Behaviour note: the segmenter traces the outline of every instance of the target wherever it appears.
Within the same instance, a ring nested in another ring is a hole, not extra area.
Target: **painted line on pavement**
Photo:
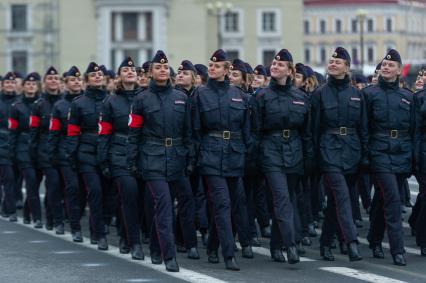
[[[361,271],[354,269],[343,267],[321,267],[320,270],[322,270],[338,274],[349,277],[354,278],[368,282],[377,283],[408,283],[405,281],[398,280],[383,276],[378,275],[371,273]]]
[[[130,254],[120,254],[118,248],[114,246],[110,245],[110,249],[106,251],[100,251],[97,249],[97,245],[90,245],[90,239],[86,237],[83,237],[84,241],[83,243],[76,243],[72,241],[72,238],[70,233],[66,231],[64,235],[56,235],[54,230],[50,231],[43,229],[36,229],[29,225],[23,224],[23,219],[18,216],[18,222],[13,222],[13,224],[17,224],[26,228],[43,233],[68,242],[72,243],[77,246],[83,246],[91,249],[100,253],[107,254],[127,261],[136,264],[140,265],[178,279],[188,282],[199,283],[199,282],[214,283],[225,283],[225,281],[197,272],[184,268],[180,267],[180,272],[173,273],[166,271],[164,264],[158,265],[151,264],[149,256],[145,256],[145,261],[132,260]],[[2,221],[8,221],[7,219]]]

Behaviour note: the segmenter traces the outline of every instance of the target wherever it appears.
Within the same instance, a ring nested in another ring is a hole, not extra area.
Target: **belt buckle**
[[[391,138],[398,138],[399,134],[398,130],[391,130],[390,133]]]
[[[171,138],[165,138],[165,146],[167,147],[171,147],[173,144],[173,139]]]
[[[222,137],[224,138],[222,139],[229,140],[231,136],[231,132],[229,131],[223,131]]]
[[[347,127],[340,127],[339,130],[339,135],[346,136],[347,134]]]
[[[283,129],[282,134],[283,138],[287,139],[290,138],[290,130],[288,129],[284,130]]]

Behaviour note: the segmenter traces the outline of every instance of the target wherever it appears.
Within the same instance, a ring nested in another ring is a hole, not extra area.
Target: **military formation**
[[[351,76],[351,57],[343,47],[337,47],[327,63],[327,79],[302,63],[295,64],[288,49],[279,50],[269,67],[259,65],[254,68],[240,59],[230,61],[226,52],[220,49],[212,53],[207,66],[184,59],[175,73],[163,51],[158,50],[152,60],[139,67],[130,57],[126,57],[115,72],[92,61],[83,74],[75,65],[61,76],[54,67],[48,68],[43,77],[34,72],[24,76],[10,71],[1,80],[0,109],[0,179],[2,192],[1,215],[18,222],[17,209],[22,209],[24,223],[42,229],[54,230],[59,235],[65,234],[65,224],[69,224],[73,242],[84,241],[81,222],[88,206],[90,242],[101,250],[109,250],[107,237],[114,226],[120,238],[119,251],[135,260],[145,260],[143,244],[148,244],[152,264],[165,264],[167,271],[179,272],[176,253],[183,252],[191,259],[200,259],[198,248],[198,232],[210,263],[219,263],[219,247],[227,270],[240,270],[235,256],[238,238],[243,258],[254,258],[252,247],[260,246],[260,237],[269,238],[271,258],[276,262],[296,264],[321,225],[320,254],[324,260],[335,261],[332,250],[336,247],[352,261],[363,260],[358,248],[357,229],[362,225],[360,202],[370,215],[370,226],[367,238],[374,258],[385,258],[382,243],[386,231],[394,264],[406,266],[402,224],[402,210],[411,203],[407,179],[414,175],[419,184],[419,192],[409,222],[422,256],[426,256],[426,108],[423,89],[426,73],[420,73],[413,93],[401,84],[402,59],[396,50],[389,50],[368,81],[358,76]],[[43,179],[46,190],[45,199],[40,199],[40,186]]]

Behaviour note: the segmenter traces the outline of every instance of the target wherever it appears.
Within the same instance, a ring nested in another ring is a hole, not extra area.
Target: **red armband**
[[[9,118],[8,121],[8,128],[14,130],[18,128],[19,124],[18,120],[11,118]]]
[[[134,114],[130,114],[129,116],[129,120],[128,125],[130,128],[142,128],[144,123],[144,119],[143,116]]]
[[[80,126],[72,124],[68,124],[67,132],[67,136],[79,136],[81,132]]]
[[[37,116],[31,115],[30,117],[30,121],[29,126],[32,128],[39,128],[41,123],[41,120],[39,116]]]
[[[62,129],[62,125],[60,119],[55,118],[51,118],[50,122],[49,131],[60,131]]]
[[[111,123],[103,121],[100,121],[98,124],[98,129],[99,127],[98,134],[101,135],[111,135],[113,131],[113,127]]]

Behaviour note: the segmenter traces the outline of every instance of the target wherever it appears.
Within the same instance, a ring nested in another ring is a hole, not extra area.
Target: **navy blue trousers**
[[[69,166],[65,166],[60,168],[60,172],[65,188],[65,202],[68,213],[69,220],[71,229],[72,232],[81,231],[81,227],[80,223],[82,210],[81,205],[82,189],[80,185],[78,174]]]
[[[0,165],[0,191],[3,186],[4,195],[3,210],[8,215],[16,213],[16,199],[15,182],[14,171],[12,166],[10,165]]]
[[[22,170],[22,174],[25,181],[25,185],[27,194],[27,201],[32,218],[32,221],[41,220],[41,203],[40,199],[39,190],[40,181],[37,175],[37,171],[33,168],[26,168]]]
[[[62,192],[63,184],[60,175],[59,171],[54,168],[43,168],[43,172],[46,178],[46,179],[47,203],[48,206],[53,219],[54,225],[58,225],[63,224],[64,219],[63,208],[62,199],[63,201],[63,190]]]

